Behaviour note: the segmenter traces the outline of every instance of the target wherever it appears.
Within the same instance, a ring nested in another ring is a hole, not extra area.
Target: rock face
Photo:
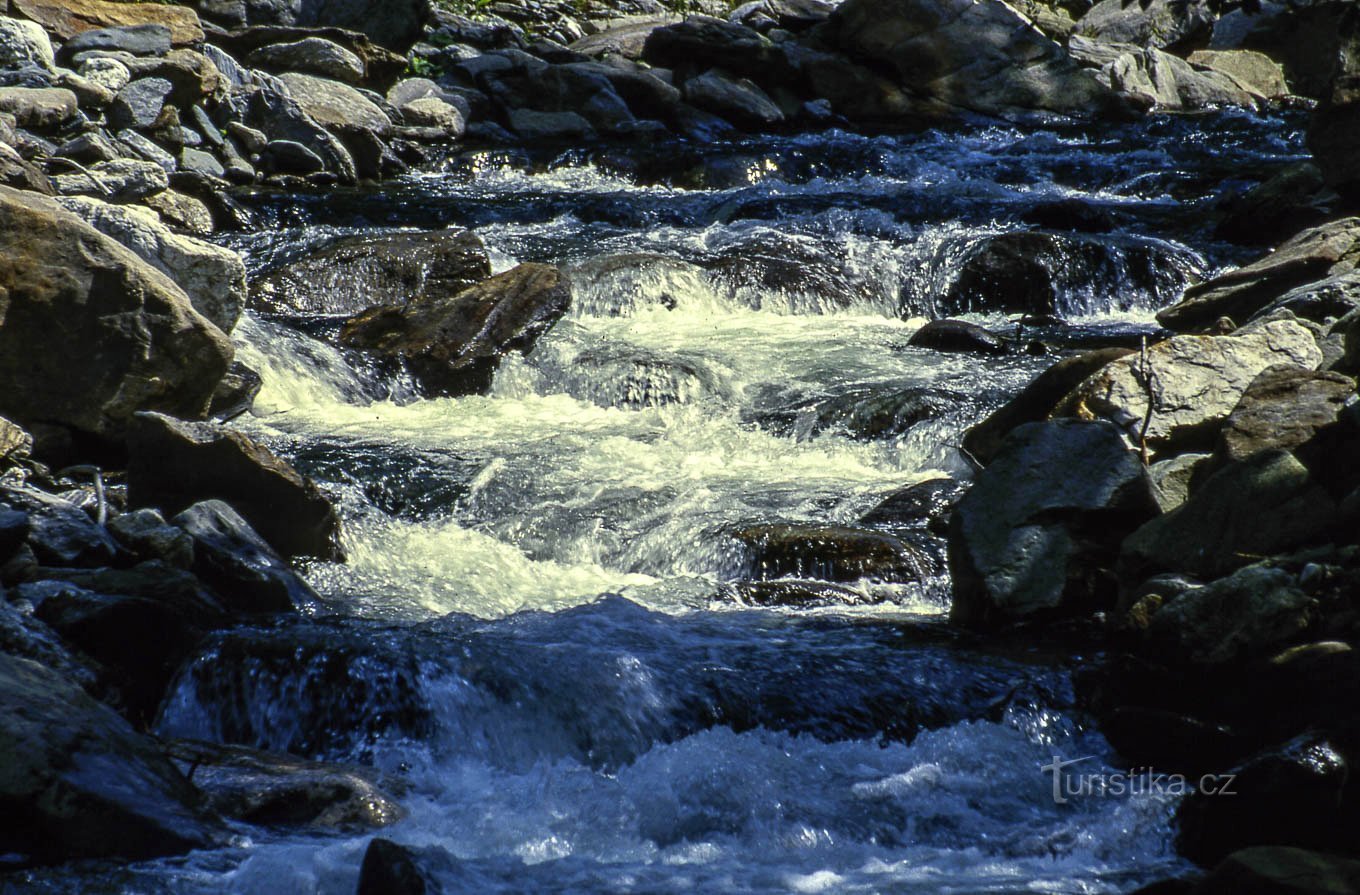
[[[205,36],[198,17],[193,10],[183,6],[154,3],[127,3],[108,0],[11,0],[11,9],[40,24],[50,33],[63,40],[68,40],[85,31],[119,26],[162,25],[169,27],[174,45],[181,46],[201,43]]]
[[[340,521],[332,505],[313,482],[242,433],[207,423],[184,423],[157,413],[137,414],[129,430],[128,500],[134,507],[153,507],[171,516],[202,500],[219,499],[229,502],[273,548],[285,557],[312,556],[330,560],[344,559],[339,543]]]
[[[0,828],[0,849],[38,864],[85,858],[141,859],[182,852],[211,844],[222,828],[199,807],[197,792],[156,749],[151,741],[139,736],[127,722],[52,671],[34,663],[0,654],[0,800],[6,805],[6,821]]]
[[[1187,290],[1183,301],[1158,313],[1157,319],[1163,326],[1182,332],[1202,330],[1226,316],[1238,323],[1243,323],[1285,293],[1300,286],[1353,271],[1360,262],[1360,218],[1346,218],[1300,233],[1260,260]]]
[[[1281,320],[1257,325],[1230,336],[1178,336],[1148,348],[1145,371],[1143,357],[1137,353],[1110,363],[1075,389],[1059,409],[1059,415],[1110,420],[1135,437],[1142,435],[1151,393],[1152,410],[1146,429],[1147,444],[1155,449],[1177,450],[1212,445],[1219,424],[1232,411],[1251,382],[1265,369],[1278,363],[1315,370],[1323,360],[1312,333],[1295,321]]]
[[[399,305],[420,297],[441,298],[452,296],[491,276],[491,266],[481,240],[468,230],[348,237],[322,248],[297,261],[261,273],[252,281],[251,303],[258,309],[287,314],[351,315],[372,306],[375,300],[386,305]]]
[[[1043,34],[1008,4],[994,0],[846,0],[830,19],[840,46],[851,54],[894,69],[901,85],[911,92],[941,104],[989,114],[1003,114],[1035,110],[1062,113],[1091,113],[1114,103],[1113,94],[1088,71],[1080,69],[1061,46]]]
[[[1046,614],[1071,614],[1098,608],[1102,598],[1113,592],[1113,568],[1120,538],[1158,512],[1150,483],[1136,453],[1130,450],[1117,429],[1109,424],[1058,420],[1020,425],[1003,443],[999,452],[958,505],[950,522],[949,563],[954,583],[953,622],[981,627]]]
[[[213,392],[232,359],[232,347],[222,332],[194,310],[187,296],[165,276],[52,201],[0,187],[0,236],[8,249],[0,265],[0,412],[22,424],[47,423],[105,442],[120,438],[131,415],[139,410],[157,410],[188,418],[203,416]]]
[[[502,358],[511,351],[526,351],[570,308],[571,285],[557,268],[540,264],[524,264],[452,296],[428,296],[404,306],[382,306],[365,311],[347,321],[339,338],[348,346],[405,362],[427,391],[445,396],[484,392]]]

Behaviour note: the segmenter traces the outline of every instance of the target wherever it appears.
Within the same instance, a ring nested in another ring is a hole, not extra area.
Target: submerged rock
[[[1146,471],[1114,426],[1104,423],[1058,420],[1021,425],[1006,438],[996,455],[956,507],[950,525],[949,564],[955,586],[951,620],[970,626],[994,625],[1046,614],[1076,615],[1107,606],[1116,586],[1114,567],[1122,537],[1158,512]]]
[[[348,320],[339,336],[345,345],[404,362],[426,390],[433,394],[454,395],[478,393],[487,389],[502,358],[512,351],[525,352],[565,314],[571,302],[571,285],[558,268],[540,264],[524,264],[454,295],[425,295],[408,305],[375,307]]]
[[[6,805],[6,822],[0,826],[0,850],[34,864],[93,858],[136,860],[181,853],[213,844],[223,832],[220,824],[201,808],[198,793],[159,752],[152,741],[137,734],[128,723],[56,673],[30,661],[0,654],[0,800]]]

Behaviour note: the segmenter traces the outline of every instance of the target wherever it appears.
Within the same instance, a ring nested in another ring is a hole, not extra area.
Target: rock
[[[403,361],[425,389],[434,394],[455,395],[478,393],[488,388],[502,357],[512,351],[524,352],[566,312],[571,302],[571,285],[557,268],[540,264],[524,264],[450,297],[427,295],[404,306],[385,305],[370,309],[347,320],[339,338],[348,346]]]
[[[223,91],[223,77],[215,65],[205,54],[187,49],[176,49],[161,57],[127,59],[126,64],[134,80],[153,78],[169,81],[172,87],[168,102],[187,115],[194,104],[205,101],[211,101]],[[208,130],[213,130],[210,120]]]
[[[10,9],[42,25],[48,33],[65,42],[85,31],[123,26],[162,25],[169,28],[173,46],[183,46],[203,43],[205,36],[196,13],[187,7],[169,4],[116,2],[109,0],[10,0]]]
[[[122,547],[142,562],[163,562],[171,567],[186,570],[192,567],[194,559],[193,540],[182,529],[168,524],[157,510],[142,507],[116,516],[108,522],[108,531]]]
[[[261,375],[238,361],[233,363],[214,395],[209,410],[210,416],[214,419],[225,422],[242,415],[250,410],[262,387],[263,381]]]
[[[134,131],[126,129],[118,132],[117,136],[120,144],[129,149],[136,155],[147,161],[151,162],[162,168],[168,174],[174,174],[178,168],[178,161],[174,156],[144,135]]]
[[[0,69],[20,69],[33,66],[48,70],[54,69],[55,58],[51,42],[43,28],[37,23],[0,15]]]
[[[1135,438],[1146,437],[1146,443],[1156,451],[1178,452],[1212,444],[1220,426],[1256,376],[1269,367],[1284,364],[1316,370],[1323,359],[1312,334],[1297,322],[1281,320],[1254,325],[1231,336],[1178,336],[1149,347],[1145,358],[1136,354],[1112,362],[1077,387],[1056,411],[1058,415],[1111,420]],[[1151,386],[1144,382],[1150,370]]]
[[[1278,846],[1259,846],[1234,852],[1223,859],[1193,890],[1193,895],[1243,895],[1247,893],[1268,893],[1272,895],[1355,895],[1360,892],[1360,861],[1302,849]]]
[[[29,458],[34,444],[33,437],[21,427],[0,416],[0,468],[12,466]],[[3,535],[0,535],[0,556],[5,555],[5,544]]]
[[[58,149],[57,155],[62,158],[69,158],[86,165],[91,165],[113,160],[119,157],[119,152],[114,146],[112,142],[96,131],[75,137],[62,144]]]
[[[1090,72],[1079,68],[1062,47],[1042,33],[1013,8],[998,0],[847,0],[835,11],[830,24],[839,46],[853,56],[893,69],[902,88],[944,106],[1003,116],[1042,111],[1066,114],[1094,114],[1118,105],[1110,90]]]
[[[695,73],[717,68],[739,77],[765,80],[787,68],[779,49],[770,39],[747,27],[697,14],[682,22],[655,29],[646,37],[643,56],[648,64],[681,72]]]
[[[758,85],[746,79],[731,79],[719,70],[710,70],[685,82],[683,92],[685,99],[695,106],[718,115],[746,129],[760,130],[783,121],[784,116],[780,109]]]
[[[107,113],[109,124],[115,128],[147,129],[154,125],[159,118],[173,88],[168,80],[160,78],[144,78],[133,81],[119,93]]]
[[[465,118],[458,109],[439,97],[431,96],[413,100],[400,107],[399,111],[404,121],[410,126],[434,128],[451,137],[461,136],[465,129]]]
[[[199,502],[171,520],[193,538],[195,558],[193,572],[208,584],[230,610],[247,613],[285,613],[314,608],[318,601],[316,594],[230,506],[218,500]]]
[[[317,37],[310,37],[294,42],[268,45],[251,52],[244,60],[251,66],[273,71],[294,72],[317,76],[353,85],[362,83],[365,77],[364,63],[357,55],[330,41]]]
[[[91,520],[90,516],[73,503],[31,488],[0,488],[0,504],[25,513],[28,518],[27,541],[39,563],[51,566],[90,568],[109,565],[120,558],[119,547],[104,529]]]
[[[58,191],[65,195],[78,194],[92,194],[101,196],[113,201],[135,201],[167,189],[169,185],[169,177],[165,169],[153,162],[122,158],[91,165],[89,172],[56,176],[55,181]]]
[[[1277,449],[1290,450],[1309,442],[1319,430],[1336,422],[1345,404],[1356,396],[1356,380],[1337,373],[1321,372],[1285,366],[1274,366],[1266,369],[1255,378],[1244,392],[1239,402],[1223,424],[1209,470],[1251,457],[1265,450]]]
[[[58,635],[27,611],[20,611],[14,603],[0,599],[0,655],[29,660],[61,676],[95,696],[99,693],[101,670],[87,657],[78,655],[62,642]]]
[[[1146,524],[1128,537],[1122,548],[1120,563],[1123,581],[1140,582],[1161,571],[1177,571],[1207,580],[1220,577],[1248,564],[1254,558],[1278,555],[1311,543],[1328,541],[1327,533],[1334,522],[1337,504],[1311,477],[1307,468],[1287,451],[1269,450],[1223,468],[1199,485],[1181,507]]]
[[[1353,853],[1357,819],[1347,797],[1350,763],[1338,746],[1321,734],[1304,734],[1231,770],[1233,796],[1192,795],[1182,803],[1178,812],[1180,831],[1176,844],[1183,854],[1200,864],[1215,864],[1240,849],[1262,846],[1295,846]],[[1287,890],[1242,888],[1233,891],[1278,893]]]
[[[264,133],[249,127],[238,121],[228,121],[227,130],[231,137],[237,141],[245,150],[251,153],[258,153],[263,151],[269,141],[268,136]]]
[[[232,26],[284,26],[288,28],[307,28],[344,29],[362,34],[383,47],[404,54],[420,39],[431,13],[428,0],[291,0],[287,3],[276,0],[244,0],[239,4],[233,4]]]
[[[371,769],[309,761],[290,755],[257,751],[239,746],[221,745],[192,741],[170,742],[165,753],[181,768],[191,773],[194,784],[205,794],[208,806],[218,814],[259,826],[348,831],[385,827],[404,817],[405,812],[388,790],[395,785]]]
[[[430,884],[410,850],[387,839],[374,838],[366,849],[360,871],[356,895],[426,895],[430,890]]]
[[[275,313],[306,315],[350,315],[372,306],[375,301],[389,306],[415,300],[440,300],[448,298],[491,276],[491,268],[484,245],[476,235],[466,230],[449,230],[424,233],[400,233],[345,237],[292,262],[259,273],[252,282],[251,301],[254,308]]]
[[[260,164],[263,170],[274,173],[293,175],[305,177],[321,173],[326,170],[326,163],[320,156],[301,143],[289,140],[275,140],[268,143],[260,156]]]
[[[1090,377],[1113,362],[1134,353],[1126,348],[1105,348],[1061,360],[1041,374],[1016,397],[964,434],[962,445],[972,458],[982,465],[990,463],[997,453],[1005,437],[1020,425],[1049,419],[1066,396]]]
[[[54,672],[27,660],[0,654],[0,749],[0,798],[7,807],[7,821],[0,830],[0,850],[21,856],[22,863],[53,863],[86,858],[143,859],[208,847],[222,838],[220,824],[200,808],[197,792],[158,751],[152,741],[137,734],[127,722]]]
[[[1360,308],[1360,271],[1352,271],[1297,287],[1286,293],[1256,314],[1252,320],[1269,318],[1284,310],[1302,319],[1324,324],[1343,318]]]
[[[925,580],[937,571],[935,564],[923,551],[893,536],[881,532],[840,526],[786,524],[765,524],[741,527],[727,533],[739,545],[738,576],[763,581],[786,578],[811,579],[836,582],[852,582],[864,579],[892,582],[915,582]]]
[[[914,333],[907,344],[944,352],[956,352],[998,355],[1009,353],[1008,346],[999,337],[982,327],[965,321],[948,319],[930,321]]]
[[[0,185],[20,190],[28,190],[51,196],[55,191],[51,179],[37,166],[27,161],[15,150],[7,144],[0,142]]]
[[[948,518],[954,507],[966,491],[966,487],[955,479],[937,478],[902,488],[885,498],[873,509],[858,520],[858,525],[894,531],[924,527],[937,536],[947,536]]]
[[[1160,312],[1156,317],[1162,325],[1181,332],[1201,330],[1211,326],[1224,316],[1239,322],[1246,321],[1288,291],[1329,277],[1350,273],[1360,262],[1360,218],[1345,218],[1298,234],[1262,259],[1187,290],[1181,302]]]
[[[194,310],[188,297],[164,275],[51,200],[0,187],[0,240],[6,247],[7,261],[0,269],[0,413],[23,425],[39,421],[103,443],[120,441],[127,421],[137,410],[156,410],[190,418],[202,415],[234,352],[227,337]]]
[[[194,309],[225,333],[233,331],[247,300],[245,264],[236,252],[191,237],[174,234],[162,224],[154,212],[130,206],[118,206],[87,198],[66,198],[60,203],[102,233],[125,246],[151,265],[164,273],[184,290]]]
[[[46,87],[33,88],[27,87],[0,87],[0,113],[12,114],[19,127],[41,131],[54,129],[71,120],[78,114],[77,98],[73,92],[64,88]]]
[[[296,99],[269,88],[262,88],[250,94],[244,112],[244,123],[266,134],[270,141],[284,141],[296,143],[321,160],[326,170],[335,173],[342,183],[350,184],[357,181],[358,175],[354,160],[345,145],[306,112]],[[365,99],[364,103],[372,109],[377,109]],[[336,87],[353,90],[337,83]]]
[[[1265,54],[1250,50],[1197,50],[1189,55],[1187,60],[1192,66],[1226,75],[1243,88],[1264,99],[1279,99],[1291,95],[1282,66]]]
[[[87,80],[72,72],[62,70],[59,75],[55,86],[71,90],[76,96],[79,107],[90,112],[105,109],[110,106],[116,97],[116,92],[108,90],[99,84]]]
[[[144,201],[145,205],[157,213],[161,221],[173,231],[200,238],[211,236],[216,229],[211,210],[201,200],[171,189],[147,197]]]
[[[171,51],[173,44],[170,27],[162,24],[144,24],[85,30],[71,38],[62,46],[62,58],[68,61],[83,53],[95,52],[106,53],[127,53],[133,56],[164,56]]]
[[[1292,164],[1241,195],[1229,195],[1225,201],[1224,214],[1215,231],[1216,236],[1242,245],[1275,246],[1303,230],[1318,226],[1332,216],[1329,204],[1335,197],[1326,187],[1321,170],[1310,161]]]
[[[1208,454],[1186,453],[1152,464],[1149,468],[1149,474],[1154,486],[1159,507],[1163,513],[1168,513],[1185,503],[1188,497],[1192,480],[1198,475],[1197,470],[1202,462],[1208,459]]]
[[[1151,0],[1147,3],[1125,3],[1121,0],[1101,0],[1076,23],[1075,35],[1109,44],[1129,44],[1160,49],[1177,48],[1208,40],[1217,17],[1210,0],[1194,0],[1178,3],[1173,0]]]
[[[285,84],[290,94],[307,114],[324,127],[341,135],[346,131],[367,130],[381,136],[388,134],[393,124],[381,109],[353,87],[304,74],[286,73],[280,76],[280,81]]]
[[[575,112],[542,112],[530,109],[512,109],[507,116],[509,126],[518,136],[527,141],[557,142],[595,139],[595,131],[589,121]]]
[[[596,58],[618,57],[635,61],[642,58],[648,37],[657,29],[674,25],[675,21],[670,15],[644,14],[643,15],[623,16],[609,20],[600,31],[583,37],[568,46],[572,51]]]
[[[171,516],[202,500],[222,499],[234,507],[271,546],[285,557],[310,556],[342,561],[339,518],[331,504],[311,480],[302,476],[293,467],[239,431],[225,429],[210,423],[189,423],[150,413],[137,415],[129,431],[128,499],[131,506],[152,506]]]
[[[1350,198],[1360,194],[1360,164],[1352,150],[1360,133],[1360,102],[1326,105],[1313,115],[1308,130],[1308,147],[1322,172],[1326,183]]]
[[[1183,60],[1163,51],[1149,48],[1125,54],[1117,59],[1105,69],[1111,87],[1119,93],[1136,98],[1141,104],[1169,111],[1195,111],[1226,106],[1254,108],[1257,95],[1226,74],[1211,70],[1198,70]]]
[[[997,454],[956,507],[949,531],[949,564],[955,587],[950,620],[968,626],[988,626],[1044,615],[1080,615],[1105,606],[1116,585],[1113,569],[1122,537],[1158,512],[1150,481],[1136,453],[1130,450],[1117,429],[1109,424],[1058,420],[1021,425],[1009,434]]]

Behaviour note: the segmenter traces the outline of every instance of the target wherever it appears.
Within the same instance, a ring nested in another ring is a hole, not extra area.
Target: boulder
[[[457,137],[463,134],[466,124],[464,117],[457,107],[437,96],[428,96],[412,100],[398,108],[403,120],[409,126],[435,129],[450,137]]]
[[[0,187],[0,240],[7,248],[0,266],[0,399],[0,413],[22,424],[40,423],[57,426],[104,443],[120,440],[130,417],[138,410],[156,410],[187,418],[200,417],[234,354],[227,336],[194,309],[188,297],[173,282],[131,252],[48,199]]]
[[[255,50],[245,57],[245,61],[253,67],[274,71],[297,72],[342,82],[353,85],[362,83],[365,77],[365,68],[362,58],[333,42],[319,37],[309,37],[298,41],[266,45]]]
[[[20,69],[33,66],[49,70],[54,69],[55,59],[52,44],[46,32],[38,23],[0,15],[0,69]]]
[[[212,213],[205,203],[194,197],[171,189],[146,197],[144,204],[158,215],[161,222],[174,232],[200,238],[211,236],[216,228]],[[187,154],[195,150],[184,150]]]
[[[454,295],[426,295],[404,306],[385,305],[373,308],[347,320],[339,338],[345,345],[404,362],[424,388],[432,394],[451,395],[478,393],[487,389],[502,358],[511,351],[527,352],[541,335],[551,328],[571,305],[571,285],[557,268],[540,264],[524,264]]]
[[[950,478],[938,478],[907,486],[889,495],[858,520],[857,525],[891,531],[925,528],[937,536],[947,536],[948,517],[967,489],[963,483]]]
[[[1315,370],[1323,359],[1312,332],[1291,319],[1259,323],[1228,336],[1177,336],[1149,347],[1145,356],[1137,353],[1112,362],[1077,387],[1057,409],[1056,414],[1084,419],[1104,419],[1115,423],[1135,438],[1146,438],[1147,445],[1157,451],[1177,452],[1211,445],[1223,420],[1230,414],[1252,381],[1268,367],[1283,364]]]
[[[155,3],[114,2],[110,0],[10,0],[10,10],[42,25],[48,33],[65,42],[86,31],[122,26],[161,25],[169,28],[174,46],[184,46],[202,43],[205,36],[197,14],[191,9],[184,6]]]
[[[613,56],[634,61],[643,58],[647,40],[655,30],[677,24],[672,16],[664,14],[644,14],[614,18],[605,23],[601,30],[583,37],[570,44],[569,48],[574,52],[596,58],[603,58]]]
[[[1075,34],[1107,44],[1130,44],[1161,49],[1180,49],[1207,42],[1212,33],[1217,14],[1212,0],[1190,0],[1186,2],[1167,0],[1128,3],[1123,0],[1100,0],[1076,23]]]
[[[319,602],[317,595],[229,505],[217,500],[210,500],[196,504],[175,517],[172,522],[189,534],[194,543],[194,574],[207,583],[229,610],[246,613],[289,613],[299,610],[314,610]]]
[[[1083,614],[1106,606],[1115,588],[1114,566],[1121,538],[1158,512],[1146,470],[1113,425],[1067,420],[1022,424],[1007,437],[989,466],[982,470],[953,513],[949,535],[949,564],[955,588],[950,620],[968,626],[991,626],[1033,617]]]
[[[48,566],[91,568],[109,565],[120,559],[120,548],[104,528],[96,524],[85,511],[73,503],[31,488],[0,488],[0,505],[27,515],[26,541],[38,562]]]
[[[207,847],[224,838],[221,825],[200,807],[198,793],[159,752],[153,741],[136,733],[127,722],[56,673],[33,662],[0,654],[0,800],[6,805],[6,823],[0,826],[0,849],[26,863],[51,863],[90,858],[139,860]]]
[[[1274,895],[1360,895],[1360,861],[1319,852],[1283,846],[1259,846],[1236,851],[1223,858],[1193,890],[1194,895],[1247,895],[1252,892]]]
[[[270,141],[288,141],[301,146],[321,161],[327,171],[335,173],[342,183],[355,183],[359,176],[353,157],[343,143],[307,113],[297,99],[267,85],[249,94],[243,104],[241,122],[265,134]],[[377,109],[364,98],[363,103],[372,109]]]
[[[1130,535],[1122,546],[1120,564],[1122,581],[1133,585],[1159,572],[1176,571],[1206,580],[1224,576],[1260,557],[1277,555],[1314,543],[1327,543],[1336,520],[1336,502],[1313,478],[1303,464],[1287,451],[1269,450],[1220,469],[1196,488],[1179,508],[1146,524]]]
[[[344,28],[319,26],[253,25],[214,36],[214,45],[232,59],[243,58],[264,47],[282,44],[294,44],[311,39],[323,40],[358,58],[364,69],[364,80],[375,89],[384,89],[402,77],[409,65],[405,51],[398,53],[377,45],[365,34]],[[244,69],[233,62],[225,67],[242,69],[232,73],[233,81],[242,80],[248,82],[249,78],[238,78]],[[220,60],[214,59],[220,69],[227,73]]]
[[[89,657],[80,655],[62,642],[59,636],[26,609],[21,611],[16,604],[0,598],[0,655],[29,660],[61,676],[92,695],[99,695],[101,671]]]
[[[717,68],[737,76],[766,81],[787,68],[780,48],[768,38],[745,26],[697,14],[682,22],[655,29],[646,36],[643,57],[648,64],[682,72],[695,73]]]
[[[1150,48],[1124,54],[1104,69],[1112,89],[1122,94],[1133,97],[1142,104],[1168,111],[1196,111],[1227,106],[1255,108],[1257,95],[1226,74],[1213,70],[1199,70],[1180,58],[1159,50]]]
[[[158,79],[168,81],[172,89],[168,96],[168,104],[175,106],[187,119],[191,116],[201,128],[204,124],[204,116],[195,115],[190,111],[194,104],[213,98],[223,89],[223,77],[214,63],[203,53],[188,49],[176,49],[163,56],[129,59],[124,61],[133,79]],[[212,126],[203,127],[205,134],[215,133],[215,126],[209,118],[205,123]]]
[[[11,114],[19,127],[41,131],[54,129],[75,118],[78,113],[77,96],[69,89],[53,87],[16,87],[0,87],[0,113]]]
[[[1158,504],[1163,513],[1168,513],[1185,503],[1190,491],[1192,481],[1197,475],[1201,464],[1209,458],[1210,454],[1187,453],[1154,463],[1149,468],[1149,474],[1155,487]]]
[[[111,205],[91,198],[65,198],[60,203],[102,233],[130,249],[145,261],[164,273],[182,288],[195,309],[225,333],[230,333],[235,326],[247,299],[245,264],[236,252],[187,236],[177,235],[164,226],[154,211],[130,206]]]
[[[108,522],[108,531],[123,549],[142,562],[161,562],[171,567],[186,570],[192,567],[194,558],[193,541],[182,529],[167,523],[163,516],[154,509],[142,508],[119,514]]]
[[[917,582],[925,580],[938,570],[928,554],[894,536],[875,531],[842,526],[785,524],[747,525],[730,531],[729,536],[739,547],[737,576],[762,581],[787,578],[811,579],[836,582],[852,582],[864,579],[892,582]]]
[[[342,560],[339,518],[333,506],[310,479],[242,433],[210,423],[185,423],[160,414],[138,413],[129,430],[128,500],[133,507],[153,507],[171,516],[203,500],[220,499],[233,506],[272,547],[285,557],[312,556],[330,560]]]
[[[119,158],[110,161],[97,163],[89,168],[87,172],[59,175],[54,179],[58,192],[64,195],[92,194],[114,201],[126,202],[139,200],[169,188],[169,175],[164,168],[153,162],[134,159]]]
[[[930,321],[915,332],[908,341],[909,345],[945,352],[956,352],[998,355],[1009,353],[1007,343],[993,333],[978,325],[959,320],[946,319]]]
[[[748,130],[760,130],[783,121],[784,116],[780,109],[758,85],[746,79],[734,79],[717,70],[710,70],[685,82],[683,92],[685,99],[694,106],[716,114]]]
[[[143,24],[91,29],[75,35],[62,46],[62,59],[69,61],[82,54],[95,53],[126,53],[135,57],[148,56],[163,56],[171,51],[173,44],[171,29],[163,24]]]
[[[1060,46],[1013,8],[998,0],[848,0],[835,11],[830,23],[837,44],[853,56],[892,69],[902,87],[945,107],[1005,116],[1040,112],[1091,115],[1119,106],[1111,91],[1090,72],[1080,68]]]
[[[1042,373],[1013,399],[963,435],[962,446],[976,462],[986,466],[996,456],[1005,437],[1020,425],[1049,419],[1067,395],[1089,378],[1113,362],[1134,353],[1126,348],[1105,348],[1061,360]]]
[[[348,831],[385,827],[404,817],[405,812],[389,792],[398,785],[372,769],[310,761],[290,755],[258,751],[242,747],[181,740],[167,744],[166,755],[186,772],[192,771],[194,784],[202,791],[210,808],[218,814],[259,826]]]
[[[1336,422],[1345,404],[1356,396],[1356,380],[1338,373],[1321,372],[1286,366],[1274,366],[1263,371],[1252,381],[1223,425],[1209,469],[1246,459],[1266,450],[1276,449],[1291,450],[1310,441],[1319,430]]]
[[[1250,50],[1196,50],[1186,59],[1191,65],[1203,70],[1213,71],[1227,76],[1244,89],[1263,99],[1280,99],[1290,96],[1290,91],[1282,66],[1265,54]]]
[[[388,839],[374,837],[365,851],[360,870],[356,895],[425,895],[434,888],[411,850]]]
[[[259,273],[251,283],[251,307],[274,313],[305,315],[352,315],[376,303],[395,306],[415,299],[432,300],[446,299],[491,276],[491,266],[484,246],[478,236],[466,230],[419,232],[346,237],[309,253],[305,257]]]
[[[38,166],[24,159],[17,150],[0,141],[0,185],[20,190],[34,191],[49,196],[55,193],[52,181]]]
[[[342,136],[355,130],[367,130],[379,136],[386,136],[391,130],[392,122],[381,109],[353,87],[310,75],[291,72],[281,75],[279,79],[287,88],[291,97],[296,100],[304,112],[322,126]]]
[[[289,28],[309,28],[342,29],[362,34],[383,47],[404,54],[420,39],[431,13],[430,0],[291,0],[287,3],[276,0],[243,0],[238,3],[226,3],[217,8],[222,11],[204,15],[216,16],[231,27],[256,26],[283,26]]]
[[[596,135],[594,128],[588,120],[576,112],[543,112],[531,109],[512,109],[507,115],[508,124],[515,133],[526,141],[558,142],[593,139]]]
[[[1301,232],[1260,260],[1188,289],[1182,301],[1160,312],[1156,317],[1162,325],[1179,332],[1200,331],[1214,325],[1220,318],[1227,317],[1239,323],[1247,320],[1290,290],[1331,277],[1349,273],[1360,263],[1360,218],[1346,218]]]
[[[1350,199],[1360,195],[1360,160],[1352,150],[1360,139],[1360,96],[1356,101],[1326,104],[1314,114],[1309,124],[1307,140],[1309,148],[1327,183]]]

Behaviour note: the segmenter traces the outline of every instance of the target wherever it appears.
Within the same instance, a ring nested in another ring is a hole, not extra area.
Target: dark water
[[[436,171],[375,192],[256,198],[266,229],[236,242],[257,270],[347,233],[390,227],[470,226],[486,241],[498,270],[531,259],[568,266],[576,286],[575,309],[526,357],[506,362],[488,396],[427,401],[281,322],[250,317],[237,332],[244,360],[266,376],[256,416],[241,423],[341,495],[351,563],[308,570],[334,615],[221,636],[183,671],[163,710],[159,731],[373,764],[406,779],[408,818],[383,833],[417,851],[446,892],[1121,892],[1176,871],[1168,799],[1145,795],[1055,804],[1044,763],[1088,755],[1090,771],[1118,763],[1075,704],[1067,665],[1041,653],[1003,653],[947,630],[948,582],[853,582],[819,608],[754,610],[732,596],[752,561],[729,533],[736,526],[781,522],[850,524],[902,485],[969,470],[955,448],[962,429],[1011,396],[1050,360],[943,355],[906,345],[912,331],[934,313],[980,238],[1052,220],[1052,203],[1078,200],[1101,232],[1068,235],[1098,248],[1057,272],[1060,313],[1095,331],[1138,331],[1189,282],[1243,256],[1212,238],[1211,207],[1226,191],[1258,181],[1303,151],[1296,122],[1232,115],[1099,130],[984,130],[874,139],[834,133],[705,149],[605,150],[536,157],[499,152],[452,155]],[[243,830],[239,847],[116,871],[83,869],[80,883],[138,891],[350,892],[368,835],[302,836]]]

